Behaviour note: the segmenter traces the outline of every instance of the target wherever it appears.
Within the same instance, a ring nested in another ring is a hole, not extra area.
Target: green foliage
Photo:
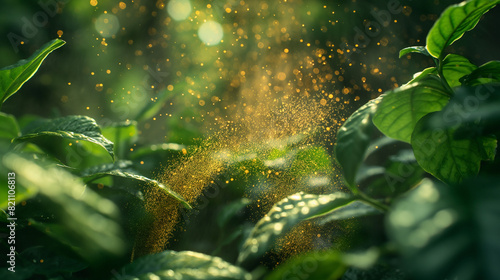
[[[496,6],[500,1],[484,0],[468,0],[459,4],[453,5],[447,8],[436,22],[429,32],[426,42],[428,51],[434,58],[441,58],[443,53],[444,49],[462,37],[464,33],[474,28],[484,14],[492,8]]]
[[[400,58],[417,52],[435,61],[435,65],[415,74],[407,84],[389,91],[360,107],[338,130],[335,156],[343,171],[345,184],[336,178],[328,151],[323,147],[305,144],[304,135],[298,135],[271,143],[251,143],[236,152],[225,150],[207,156],[221,165],[221,173],[207,179],[213,183],[191,204],[168,185],[149,177],[182,157],[192,159],[193,151],[204,150],[197,144],[204,136],[194,122],[185,122],[176,117],[168,120],[171,128],[165,138],[178,143],[143,144],[148,140],[139,139],[139,124],[156,115],[173,96],[172,89],[163,90],[155,101],[146,105],[133,120],[101,126],[88,116],[70,116],[53,119],[26,118],[18,120],[13,116],[0,113],[0,187],[4,194],[9,189],[7,172],[16,173],[16,201],[1,196],[0,222],[5,223],[13,216],[18,217],[16,231],[26,243],[16,245],[19,271],[14,277],[52,279],[111,277],[126,279],[409,279],[495,279],[500,275],[499,210],[500,190],[498,174],[497,138],[500,134],[499,61],[492,61],[478,67],[463,56],[446,53],[446,48],[475,26],[483,15],[500,1],[470,0],[447,8],[429,31],[426,46],[414,46],[400,50]],[[2,103],[16,92],[36,71],[46,56],[65,42],[57,39],[50,42],[29,59],[0,70],[0,98]],[[156,223],[177,223],[178,210],[183,221],[174,233],[172,248],[156,254],[137,257],[141,247],[140,233],[157,234],[145,209],[155,203],[171,211]],[[320,229],[311,245],[313,251],[301,253],[287,260],[286,252],[277,251],[277,241],[304,225],[313,225]],[[200,252],[212,252],[212,256],[185,250],[185,244],[196,246],[199,240],[185,235],[193,226],[198,237],[211,241],[199,247]],[[306,180],[326,177],[325,184],[336,191],[327,195]],[[146,201],[146,194],[166,194],[173,208],[156,201]],[[287,186],[274,184],[273,175],[286,172]],[[276,205],[263,205],[262,196],[275,196]],[[188,119],[195,114],[193,108],[182,108]],[[188,89],[187,82],[175,86],[175,91]],[[249,193],[243,194],[244,183],[251,186]],[[256,208],[265,209],[258,214],[248,212]],[[0,278],[11,277],[2,270]],[[297,193],[297,186],[308,191]],[[6,227],[2,227],[0,234],[7,234]],[[13,204],[17,212],[9,212]]]
[[[119,279],[149,279],[153,278],[158,279],[185,279],[189,280],[200,279],[222,279],[228,279],[249,280],[253,278],[248,272],[225,261],[220,258],[189,251],[177,252],[168,250],[161,253],[144,257],[135,261],[131,264],[124,267]]]
[[[434,119],[438,113],[432,113],[427,115],[419,121],[412,136],[412,145],[415,156],[422,168],[433,175],[440,180],[451,183],[455,183],[460,182],[464,179],[478,174],[482,160],[492,160],[494,159],[497,142],[495,138],[489,137],[476,137],[468,139],[458,139],[454,136],[457,130],[452,128],[444,130],[439,128],[433,130],[430,121]]]
[[[346,267],[342,260],[340,253],[336,251],[331,252],[313,252],[295,257],[280,266],[265,278],[267,280],[296,279],[319,279],[332,280],[339,279],[344,274]]]
[[[408,54],[413,53],[419,53],[427,56],[431,56],[430,55],[426,48],[422,46],[411,46],[413,47],[408,47],[401,50],[399,54],[399,56],[400,58]]]
[[[397,202],[388,216],[387,227],[392,238],[398,245],[412,271],[420,279],[496,279],[500,273],[500,269],[497,265],[500,261],[500,240],[497,238],[500,234],[499,204],[500,192],[499,177],[484,178],[478,177],[467,181],[458,186],[441,184],[425,179],[416,189],[411,191]]]
[[[22,187],[40,199],[45,210],[51,210],[53,218],[46,219],[39,213],[32,213],[27,217],[23,217],[23,221],[19,221],[20,224],[28,224],[58,241],[72,248],[75,252],[88,260],[97,261],[112,255],[119,255],[124,248],[122,232],[115,220],[118,214],[116,206],[110,201],[101,197],[84,186],[77,178],[63,170],[54,166],[50,167],[45,167],[37,163],[14,154],[8,154],[3,157],[3,164],[5,168],[16,174],[17,187]],[[36,211],[34,206],[31,210]]]
[[[106,164],[92,167],[85,170],[80,174],[84,182],[88,183],[107,176],[123,178],[133,181],[136,184],[119,184],[115,187],[125,191],[141,199],[142,199],[142,193],[148,189],[146,188],[138,187],[137,184],[143,185],[160,189],[170,196],[174,198],[184,205],[187,208],[192,208],[187,201],[169,187],[156,180],[145,177],[134,173],[134,170],[129,168],[133,162],[122,161],[111,164]],[[140,190],[144,188],[144,191]]]
[[[114,160],[113,143],[103,136],[99,127],[93,118],[85,116],[71,116],[50,120],[36,120],[23,129],[22,136],[15,138],[13,142],[18,143],[29,142],[35,144],[48,153],[52,154],[66,165],[77,168],[85,168],[101,162],[110,163]],[[53,144],[58,142],[58,146]]]
[[[380,99],[374,99],[357,110],[344,124],[340,129],[337,136],[337,140],[335,149],[337,161],[339,162],[343,169],[345,180],[350,184],[354,184],[356,174],[365,156],[366,151],[371,141],[371,135],[374,129],[372,118],[376,111],[377,105],[380,101]]]
[[[289,231],[296,224],[306,219],[324,214],[353,201],[353,197],[342,193],[336,193],[328,195],[317,195],[297,193],[282,200],[275,205],[273,207],[266,216],[259,221],[254,228],[245,242],[238,258],[238,263],[244,266],[251,264],[270,249],[277,237]]]
[[[46,44],[39,50],[35,52],[32,56],[13,65],[0,69],[0,107],[5,101],[7,99],[18,91],[24,83],[34,75],[43,61],[51,52],[65,44],[65,42],[59,39],[54,39]]]
[[[500,82],[500,61],[490,61],[481,66],[473,71],[468,75],[462,77],[460,81],[463,84],[469,86],[474,86],[489,83],[496,83]]]
[[[14,138],[18,137],[20,134],[20,130],[17,122],[14,116],[3,113],[0,112],[0,141],[8,141],[8,144]]]
[[[400,57],[413,53],[431,55],[436,65],[415,74],[411,81],[399,88],[387,92],[358,109],[344,124],[338,133],[337,159],[343,167],[346,182],[355,193],[371,206],[378,206],[377,201],[367,199],[367,195],[382,198],[382,202],[396,201],[390,208],[386,218],[386,229],[393,242],[391,249],[403,256],[403,269],[416,279],[496,279],[500,273],[497,267],[500,245],[496,237],[500,234],[497,207],[500,196],[497,177],[498,173],[497,138],[500,134],[499,93],[498,87],[499,65],[496,60],[477,67],[463,56],[445,53],[445,49],[477,24],[482,15],[495,6],[499,1],[472,0],[448,7],[434,24],[428,35],[426,47],[410,47],[400,51]],[[411,144],[411,150],[398,150],[391,141],[370,139],[368,133],[358,133],[370,125],[366,107],[370,108],[373,124],[386,136]],[[388,167],[372,163],[370,148],[366,148],[369,143],[388,143],[393,146]],[[354,270],[349,269],[344,275],[358,279]],[[422,180],[422,169],[435,178]],[[387,192],[382,190],[398,185],[400,191]],[[387,279],[403,279],[405,276],[391,277]],[[350,147],[347,143],[359,143]]]
[[[450,94],[437,76],[430,75],[417,82],[409,84],[388,92],[384,94],[382,99],[373,118],[373,122],[381,132],[392,138],[407,142],[409,143],[415,126],[420,119],[428,113],[441,110],[447,104]]]

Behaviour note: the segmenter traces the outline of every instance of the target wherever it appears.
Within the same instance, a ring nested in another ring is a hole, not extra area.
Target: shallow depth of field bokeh
[[[45,43],[55,38],[65,40],[67,44],[49,56],[34,77],[2,106],[3,112],[14,115],[23,123],[35,115],[46,118],[79,115],[92,116],[102,127],[116,122],[137,121],[137,141],[123,153],[131,154],[146,146],[157,145],[172,154],[140,157],[136,167],[142,174],[168,185],[192,204],[195,211],[188,213],[163,194],[153,190],[145,193],[145,215],[152,221],[136,232],[131,259],[169,249],[194,251],[222,257],[225,261],[234,262],[239,252],[227,248],[240,243],[256,222],[280,200],[299,191],[322,194],[345,190],[340,168],[333,158],[337,130],[356,109],[383,92],[403,85],[417,72],[432,65],[432,58],[408,55],[398,59],[400,49],[414,45],[424,45],[427,32],[444,9],[454,1],[388,1],[379,1],[287,0],[273,1],[249,0],[65,1],[56,8],[29,1],[6,0],[0,12],[0,68],[29,56]],[[332,247],[341,251],[362,248],[385,239],[380,232],[384,219],[375,217],[361,225],[354,221],[341,221],[325,227],[309,222],[303,223],[278,240],[272,252],[266,255],[266,266],[272,268],[295,254]],[[450,51],[468,56],[472,63],[479,65],[495,58],[500,36],[497,19],[500,11],[494,8],[473,32],[465,34],[464,39],[450,47]],[[230,207],[245,210],[226,218],[218,216]],[[160,108],[152,114],[142,114],[145,107],[154,103]],[[267,151],[265,160],[251,162],[263,149]],[[287,156],[295,158],[288,163]]]

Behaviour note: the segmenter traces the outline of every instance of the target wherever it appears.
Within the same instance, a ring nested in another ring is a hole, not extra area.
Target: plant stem
[[[435,61],[437,65],[438,73],[441,79],[441,81],[444,87],[449,91],[450,95],[454,93],[453,89],[452,89],[444,76],[443,71],[443,59],[442,54],[437,61],[436,59]]]
[[[391,209],[388,206],[370,197],[357,188],[357,186],[347,183],[347,185],[350,191],[354,194],[356,198],[367,203],[383,212],[387,212]]]
[[[361,192],[360,191],[357,195],[357,198],[362,201],[363,201],[380,210],[383,212],[387,212],[391,209],[388,206],[372,198]]]

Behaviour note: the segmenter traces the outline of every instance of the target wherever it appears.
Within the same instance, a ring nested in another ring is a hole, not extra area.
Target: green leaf
[[[38,120],[33,122],[23,130],[23,135],[14,139],[14,143],[29,142],[34,143],[66,164],[71,167],[84,168],[97,164],[108,163],[112,162],[114,158],[113,147],[113,143],[104,137],[94,119],[86,116],[70,116],[61,118],[49,120]]]
[[[0,69],[0,106],[11,96],[19,90],[23,84],[33,76],[36,72],[45,58],[53,51],[65,44],[65,41],[58,39],[54,39],[43,46],[27,59],[21,60],[17,63],[13,65]]]
[[[370,143],[371,139],[372,133],[375,128],[371,120],[377,109],[377,104],[380,102],[381,98],[377,98],[370,101],[361,107],[351,115],[339,130],[337,134],[337,139],[335,149],[336,159],[342,167],[345,180],[352,186],[355,182],[355,177],[364,159],[366,151]]]
[[[442,63],[443,63],[442,68],[444,77],[450,86],[451,87],[456,87],[461,85],[460,78],[461,78],[477,69],[477,67],[473,64],[466,58],[462,56],[454,54],[450,54],[445,57]]]
[[[426,46],[411,46],[413,47],[408,47],[401,50],[399,54],[399,58],[400,58],[407,54],[412,53],[418,53],[422,54],[426,56],[431,56],[425,47]]]
[[[321,195],[305,194],[302,192],[289,196],[276,204],[272,208],[256,225],[243,245],[238,258],[238,263],[247,266],[251,266],[259,258],[273,246],[274,242],[278,237],[287,232],[301,221],[324,214],[353,201],[352,197],[344,193],[335,193],[327,195]]]
[[[114,144],[114,154],[119,158],[125,158],[125,154],[130,148],[138,139],[137,122],[133,121],[124,121],[126,122],[116,123],[102,127],[101,129],[103,136]]]
[[[204,254],[188,251],[183,251],[179,252],[167,250],[158,254],[145,256],[136,260],[122,269],[119,279],[129,280],[136,279],[140,280],[153,279],[170,279],[175,280],[179,279],[188,280],[202,279],[211,280],[227,279],[252,280],[251,275],[243,269],[227,262],[218,257],[209,256]]]
[[[480,166],[481,160],[492,160],[492,154],[494,156],[497,143],[495,138],[487,137],[477,137],[470,139],[456,139],[454,135],[456,128],[443,129],[433,127],[431,124],[435,116],[440,116],[438,111],[423,117],[416,126],[412,136],[412,145],[417,161],[423,169],[437,178],[445,182],[460,182],[466,178],[478,174]]]
[[[11,142],[11,140],[19,136],[20,136],[20,130],[17,122],[14,116],[0,112],[0,141],[5,141],[9,143]]]
[[[28,211],[32,209],[36,211],[29,216],[25,215],[19,217],[18,222],[25,221],[31,216],[30,225],[59,242],[63,243],[90,262],[97,262],[109,256],[117,256],[123,253],[125,244],[120,226],[115,222],[119,214],[118,209],[113,202],[101,197],[87,187],[76,177],[57,167],[45,167],[17,155],[10,153],[3,157],[3,165],[16,174],[16,184],[24,186],[37,194],[37,200],[41,205],[41,209],[35,208],[16,209],[18,213],[20,210]],[[50,223],[46,217],[36,218],[38,213],[42,209],[50,214]]]
[[[130,185],[128,184],[118,184],[112,187],[124,190],[133,195],[141,198],[141,195],[136,192],[141,191],[146,191],[144,187],[140,187],[136,184],[140,182],[149,187],[159,188],[167,194],[182,203],[186,208],[190,209],[192,208],[186,200],[182,196],[178,194],[169,187],[155,180],[136,174],[131,170],[127,169],[132,165],[132,162],[126,161],[121,161],[111,164],[107,164],[91,167],[81,172],[81,176],[86,184],[100,178],[111,176],[132,180],[135,184]]]
[[[449,186],[426,179],[415,189],[410,192],[396,203],[386,219],[387,230],[391,238],[396,244],[405,258],[408,271],[417,279],[427,279],[431,280],[452,279],[470,280],[477,279],[496,279],[500,273],[500,238],[500,203],[500,191],[499,176],[490,178],[476,178],[469,180],[458,186]]]
[[[489,136],[493,134],[500,136],[500,85],[496,84],[487,84],[474,87],[463,87],[457,88],[454,95],[450,100],[449,104],[440,113],[436,115],[431,122],[434,128],[450,129],[458,127],[454,135],[457,139],[470,138],[481,136]]]
[[[340,253],[335,251],[314,251],[296,256],[288,260],[284,263],[280,265],[265,278],[265,280],[299,279],[314,279],[331,280],[340,279],[344,273],[347,267],[342,261],[342,257]]]
[[[433,57],[440,58],[444,49],[463,36],[464,33],[472,29],[476,26],[483,14],[484,14],[499,3],[500,1],[484,0],[469,0],[461,3],[449,6],[441,15],[439,19],[434,24],[428,34],[426,42],[426,47],[428,51]]]
[[[500,82],[500,61],[491,61],[482,65],[471,73],[461,79],[462,84],[470,86],[474,86],[487,83],[496,83]]]
[[[449,85],[452,87],[460,86],[461,84],[460,78],[470,73],[477,68],[477,67],[464,57],[454,54],[449,54],[443,61],[443,74]],[[437,67],[430,67],[425,69],[421,72],[416,73],[411,81],[409,81],[406,85],[418,82],[430,75],[438,75]]]
[[[403,86],[409,85],[410,84],[415,83],[427,77],[432,74],[437,75],[437,68],[435,67],[429,67],[420,72],[415,73],[413,76],[412,80],[411,80]]]
[[[373,122],[377,128],[387,136],[409,143],[411,139],[411,135],[418,120],[430,112],[439,111],[448,103],[449,93],[443,86],[438,77],[432,75],[423,79],[416,83],[409,84],[388,92],[382,95],[382,101],[379,103],[377,111],[373,118]]]
[[[334,221],[349,219],[367,216],[381,214],[381,211],[361,201],[353,201],[353,202],[340,207],[332,211],[322,215],[318,217],[313,217],[310,219],[315,219],[316,222],[321,225]]]

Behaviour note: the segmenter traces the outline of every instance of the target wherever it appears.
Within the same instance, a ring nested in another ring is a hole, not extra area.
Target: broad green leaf
[[[470,86],[474,86],[487,83],[500,83],[500,61],[491,61],[482,65],[471,73],[461,79],[462,84]]]
[[[195,252],[187,251],[176,252],[168,250],[154,255],[149,255],[138,259],[124,267],[121,271],[119,278],[124,280],[133,279],[142,280],[157,279],[161,279],[165,280],[169,279],[176,280],[180,279],[187,280],[194,280],[198,279],[215,280],[231,279],[238,280],[251,280],[253,276],[241,268],[233,265],[219,258]]]
[[[472,29],[476,26],[483,14],[484,14],[500,2],[497,0],[469,0],[458,4],[449,6],[441,15],[429,32],[426,41],[426,47],[428,51],[433,57],[438,58],[442,56],[444,49],[463,36],[464,33]]]
[[[36,144],[48,153],[54,156],[70,167],[85,168],[96,164],[109,163],[114,160],[113,143],[104,137],[94,119],[86,116],[69,116],[61,118],[49,120],[38,120],[33,122],[23,129],[23,135],[14,139],[14,143],[31,142]]]
[[[30,220],[30,224],[55,240],[66,245],[88,261],[93,262],[100,260],[108,256],[116,256],[122,253],[125,246],[120,226],[115,221],[118,217],[118,208],[110,201],[101,197],[87,187],[76,177],[57,167],[44,167],[32,161],[11,153],[3,157],[3,164],[8,169],[16,173],[16,183],[32,190],[37,194],[37,198],[43,210],[52,213],[50,221],[46,218],[36,219],[36,212],[29,216],[25,215],[18,217],[18,222],[25,222],[30,217],[35,217]],[[17,211],[30,211],[28,207],[24,209],[17,209]]]
[[[344,273],[347,267],[342,261],[342,256],[339,252],[333,251],[314,251],[293,257],[277,267],[277,268],[266,277],[265,280],[299,279],[314,279],[331,280],[340,279]]]
[[[0,141],[5,141],[9,143],[11,142],[11,140],[19,136],[20,136],[20,130],[17,122],[14,116],[3,113],[0,112]]]
[[[468,280],[479,279],[496,279],[500,273],[500,238],[500,203],[500,181],[498,177],[486,178],[477,177],[457,186],[450,186],[426,179],[415,189],[395,203],[386,220],[387,231],[405,258],[409,273],[417,279],[427,279],[431,280],[454,279]]]
[[[415,73],[413,76],[412,80],[411,80],[403,86],[409,85],[410,84],[415,83],[427,77],[432,74],[436,75],[437,73],[437,68],[435,67],[429,67],[420,72]]]
[[[460,78],[461,78],[477,69],[477,67],[473,64],[466,58],[462,56],[454,54],[450,54],[443,60],[442,71],[443,69],[443,74],[450,87],[456,87],[461,85]]]
[[[272,247],[276,239],[287,232],[294,226],[306,219],[324,214],[336,209],[353,201],[352,196],[344,193],[335,193],[327,195],[321,195],[305,194],[301,192],[290,196],[282,200],[273,206],[271,210],[258,222],[243,245],[238,258],[238,263],[246,266],[250,266]]]
[[[373,122],[377,128],[387,136],[409,143],[411,139],[411,135],[418,120],[430,112],[439,111],[447,104],[450,94],[444,87],[438,77],[432,75],[423,79],[416,83],[409,84],[388,92],[382,95],[382,101],[379,103],[377,111],[373,118]]]
[[[383,212],[361,201],[354,201],[346,205],[340,207],[332,211],[322,215],[318,217],[314,217],[310,218],[316,220],[314,221],[321,225],[334,221],[361,217],[380,214]]]
[[[435,112],[423,117],[416,126],[412,136],[412,145],[417,161],[423,169],[442,181],[455,183],[460,182],[466,178],[475,175],[479,172],[480,166],[482,160],[493,160],[497,143],[496,139],[489,137],[476,137],[469,139],[457,139],[454,135],[456,128],[445,129],[432,127],[431,122],[435,116],[439,116],[439,112]]]
[[[0,209],[8,210],[8,206],[12,206],[12,204],[9,205],[9,201],[14,203],[17,205],[22,202],[28,199],[33,197],[37,194],[37,190],[27,185],[20,184],[16,179],[17,176],[13,170],[11,170],[4,164],[6,155],[9,155],[8,151],[5,151],[6,154],[0,154],[0,191],[6,195],[0,195]],[[8,182],[14,178],[15,182],[15,199],[14,201],[12,195],[9,199],[8,191],[10,190],[9,186],[12,181]]]
[[[124,121],[126,122],[116,123],[102,127],[101,129],[103,136],[114,144],[114,154],[119,158],[124,158],[127,150],[138,140],[137,122],[133,121]]]
[[[11,96],[19,90],[23,84],[33,76],[36,72],[45,58],[53,51],[66,43],[62,40],[58,39],[54,39],[43,46],[30,57],[27,59],[21,60],[17,63],[13,65],[0,69],[0,106]]]
[[[335,149],[336,159],[342,167],[345,180],[352,186],[355,182],[355,178],[359,168],[364,160],[365,153],[370,143],[372,134],[375,128],[372,122],[372,118],[377,109],[377,104],[380,102],[381,98],[377,98],[368,102],[351,115],[339,130],[337,134],[337,139]]]
[[[449,129],[459,126],[454,136],[458,139],[478,137],[479,136],[488,136],[493,134],[500,135],[500,84],[486,84],[474,87],[461,87],[456,89],[456,92],[446,107],[430,121],[435,128]]]
[[[91,182],[97,179],[109,176],[117,177],[132,180],[133,184],[118,184],[112,187],[124,190],[135,196],[141,196],[136,193],[138,192],[142,192],[151,187],[158,188],[165,192],[168,195],[174,198],[183,204],[186,208],[190,209],[191,207],[187,201],[182,196],[163,184],[155,180],[136,174],[129,168],[133,163],[126,161],[120,161],[115,163],[96,166],[89,168],[81,172],[81,176],[85,183]],[[142,187],[138,184],[144,185]]]
[[[426,56],[431,56],[425,47],[426,46],[411,46],[413,47],[408,47],[401,50],[399,54],[399,58],[400,58],[407,54],[412,53],[418,53],[422,54]]]
[[[453,54],[449,54],[443,61],[443,73],[445,78],[450,86],[453,87],[460,86],[461,84],[460,78],[468,74],[469,74],[477,68],[474,64],[470,63],[466,58],[459,55]],[[425,69],[421,72],[416,73],[411,81],[409,81],[406,85],[414,83],[419,81],[431,75],[438,75],[437,67],[430,67]]]

